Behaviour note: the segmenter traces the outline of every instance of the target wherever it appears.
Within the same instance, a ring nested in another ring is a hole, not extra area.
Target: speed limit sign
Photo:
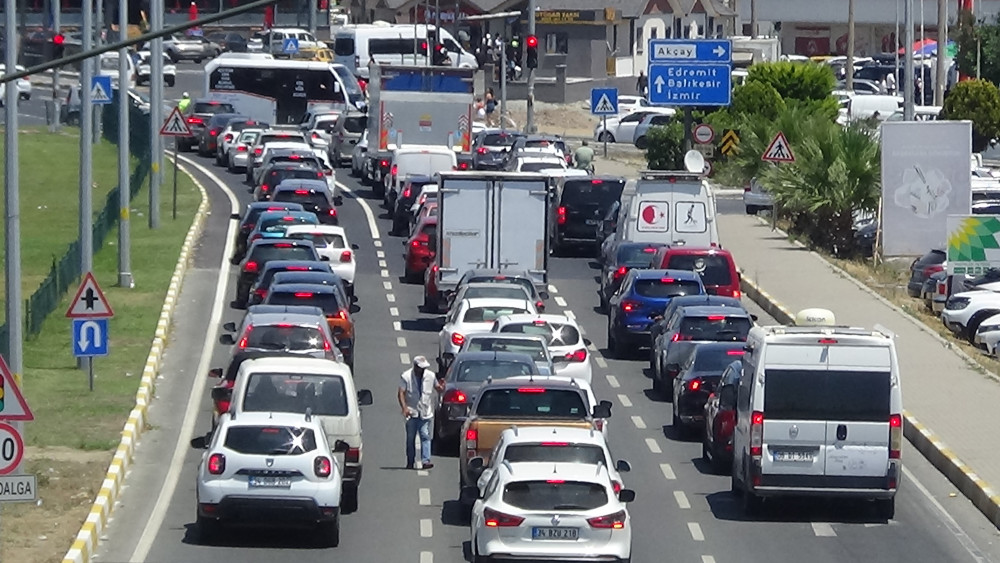
[[[11,425],[6,423],[0,423],[0,475],[5,475],[10,473],[18,467],[22,460],[24,452],[24,443],[19,431]]]

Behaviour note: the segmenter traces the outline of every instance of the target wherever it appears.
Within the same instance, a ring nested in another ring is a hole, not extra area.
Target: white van
[[[714,193],[701,174],[682,171],[640,171],[640,179],[629,181],[623,193],[621,209],[626,215],[619,217],[615,238],[632,242],[707,247],[721,244],[717,227]]]
[[[742,504],[748,515],[760,510],[763,497],[788,496],[844,497],[874,500],[880,518],[894,518],[894,498],[901,478],[902,404],[899,368],[893,334],[881,326],[874,330],[836,326],[832,312],[821,309],[808,309],[797,314],[795,326],[752,327],[746,342],[743,370],[737,394],[736,426],[733,439],[732,490],[742,496]]]
[[[403,65],[424,66],[428,65],[427,52],[428,29],[433,36],[435,27],[421,24],[417,25],[390,24],[386,22],[377,22],[372,24],[361,24],[345,26],[337,30],[333,37],[333,48],[336,62],[346,66],[359,76],[367,78],[369,74],[368,64],[373,60],[382,65]],[[439,32],[441,43],[448,52],[454,67],[478,69],[478,63],[474,55],[464,50],[456,39],[446,29],[441,28]]]
[[[871,94],[873,95],[856,95],[843,101],[837,121],[843,125],[850,122],[875,117],[883,122],[903,107],[903,98],[899,96]]]
[[[393,151],[389,174],[385,178],[385,187],[386,201],[391,202],[394,208],[396,198],[400,192],[401,183],[410,175],[432,177],[441,172],[449,172],[457,169],[457,156],[454,150],[447,147],[426,145],[406,145]]]
[[[112,89],[119,89],[119,54],[116,50],[100,54],[97,75],[102,76],[110,76],[112,83]],[[126,57],[128,68],[128,89],[135,89],[137,82],[137,69],[135,61],[132,56]],[[112,95],[109,91],[108,95]]]

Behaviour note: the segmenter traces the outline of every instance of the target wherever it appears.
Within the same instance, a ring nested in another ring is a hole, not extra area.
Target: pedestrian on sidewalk
[[[636,85],[636,89],[639,94],[645,98],[648,93],[648,78],[643,70],[640,70]]]
[[[421,469],[432,469],[431,456],[431,430],[438,394],[444,391],[445,385],[443,377],[439,379],[434,372],[429,370],[430,362],[423,356],[415,356],[412,367],[402,373],[398,391],[398,399],[405,422],[405,436],[406,469],[415,468],[415,439],[419,434],[421,446]]]
[[[495,116],[496,104],[495,95],[493,89],[489,88],[486,93],[484,106],[487,125],[491,127],[497,125],[497,120]]]

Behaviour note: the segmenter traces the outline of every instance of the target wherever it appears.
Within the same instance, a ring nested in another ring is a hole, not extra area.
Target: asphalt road
[[[204,546],[196,542],[194,476],[201,451],[186,447],[190,435],[208,430],[211,411],[206,368],[225,365],[229,347],[215,344],[219,323],[238,320],[242,312],[229,308],[235,276],[225,260],[230,211],[236,199],[240,209],[251,199],[240,177],[214,167],[208,160],[188,155],[197,177],[212,197],[212,215],[181,295],[177,321],[151,413],[154,428],[144,436],[125,490],[99,554],[99,561],[269,562],[288,555],[300,561],[459,562],[469,559],[468,529],[457,512],[458,480],[457,458],[437,458],[431,471],[404,470],[403,428],[395,398],[395,384],[410,356],[436,354],[437,318],[418,312],[422,288],[402,283],[401,239],[387,236],[389,222],[367,190],[339,170],[338,179],[358,197],[348,197],[340,210],[341,222],[358,248],[357,386],[373,390],[375,404],[364,409],[365,469],[358,512],[342,518],[342,544],[336,549],[317,548],[308,534],[267,532],[234,533],[220,545]],[[951,561],[1000,561],[997,530],[914,450],[903,452],[907,470],[897,500],[896,520],[879,522],[871,508],[857,504],[810,501],[773,503],[761,519],[746,520],[729,494],[729,477],[710,474],[700,460],[700,443],[678,440],[670,430],[669,404],[651,400],[643,362],[603,359],[606,319],[596,311],[596,269],[589,259],[582,257],[551,259],[549,311],[573,313],[593,344],[595,394],[615,404],[609,432],[614,455],[633,464],[625,485],[637,491],[639,499],[630,506],[634,528],[633,561],[738,562]],[[720,213],[743,213],[739,198],[722,198],[718,205]],[[752,303],[747,305],[762,323],[774,322]],[[186,84],[177,85],[197,95],[196,81]],[[216,183],[217,178],[232,194],[232,200]]]

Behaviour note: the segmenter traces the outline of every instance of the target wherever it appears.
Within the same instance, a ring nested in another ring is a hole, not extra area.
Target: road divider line
[[[559,306],[564,308],[567,307],[567,303],[566,303],[565,299],[560,296],[555,296],[554,298],[554,302]]]
[[[388,302],[393,303],[397,300],[396,299],[395,295],[391,293],[386,293],[386,298]]]
[[[380,248],[382,247],[382,241],[377,239],[373,241],[375,247]]]
[[[659,445],[657,441],[653,438],[646,438],[645,442],[648,448],[652,453],[657,454],[661,454],[662,450]]]
[[[408,353],[403,352],[399,355],[401,363],[405,365],[409,365],[410,361],[410,357]]]
[[[601,369],[606,369],[608,366],[606,362],[603,357],[599,355],[595,355],[594,360],[598,367],[603,368]]]
[[[390,307],[389,312],[391,316],[397,317],[399,316],[399,312],[398,308],[394,307]],[[402,330],[401,324],[400,324],[399,328],[395,329],[398,330]],[[398,323],[396,320],[393,324]]]
[[[383,269],[388,267],[387,265],[387,261],[383,259],[379,259],[381,260],[378,260],[378,266]]]
[[[374,214],[371,208],[366,201],[353,192],[350,187],[338,181],[334,184],[361,206],[367,220],[371,235],[376,247],[381,247],[380,235]]]
[[[632,402],[627,395],[623,394],[618,394],[617,397],[622,406],[628,408],[633,406]]]
[[[417,472],[418,476],[420,476],[425,477],[430,475],[429,470],[422,469],[418,469]]]
[[[400,331],[402,330],[401,323],[400,321],[393,321],[393,327],[395,331]]]
[[[631,420],[637,429],[646,429],[647,427],[644,421],[641,416],[635,415],[636,416],[631,416]]]
[[[400,347],[404,348],[408,345],[407,344],[405,337],[397,337],[397,345]]]
[[[376,253],[376,257],[380,259],[385,258],[385,252],[382,250],[377,250]]]
[[[703,563],[716,563],[716,561],[714,557],[710,555],[702,555],[701,559]]]
[[[943,517],[943,522],[949,529],[956,538],[976,561],[986,561],[987,559],[968,535],[961,527],[955,519],[906,466],[903,466],[903,474],[909,483],[913,484],[930,502],[940,513]]]
[[[381,269],[380,273],[381,277],[386,278],[390,277],[390,273],[388,269]]]
[[[420,554],[420,563],[433,563],[433,553],[428,551],[422,551]]]
[[[428,538],[433,536],[433,527],[431,519],[420,519],[420,531],[421,537]]]
[[[554,285],[550,284],[548,284],[548,289],[551,294],[556,294],[558,293],[558,289]]]
[[[571,310],[567,309],[563,311],[563,315],[567,317],[567,318],[571,320],[576,321],[576,317],[575,313]],[[581,333],[586,333],[581,325],[580,330]]]
[[[429,506],[431,503],[431,492],[429,488],[420,488],[418,492],[419,498],[419,504],[423,506]]]
[[[660,469],[665,479],[670,480],[676,480],[676,476],[670,464],[671,463],[660,463]]]
[[[393,289],[392,288],[392,283],[389,281],[384,281],[383,284],[384,289],[389,290]]]
[[[690,533],[694,541],[698,541],[700,542],[705,540],[703,532],[700,526],[697,522],[688,522],[687,525]]]
[[[816,536],[821,537],[834,537],[837,535],[831,524],[822,522],[812,522],[811,525],[813,531]]]
[[[691,505],[688,499],[683,491],[674,491],[673,494],[676,501],[680,509],[690,509]]]
[[[620,384],[616,376],[612,375],[606,375],[606,378],[610,387],[615,388],[619,388]]]

